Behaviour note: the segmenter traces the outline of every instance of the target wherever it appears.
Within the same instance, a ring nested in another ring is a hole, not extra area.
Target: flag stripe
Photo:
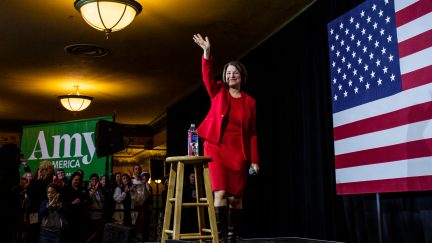
[[[393,128],[398,126],[405,125],[410,123],[415,122],[426,120],[432,118],[432,102],[427,102],[398,110],[381,115],[372,117],[348,124],[334,128],[334,139],[339,140],[367,133]]]
[[[337,194],[359,194],[370,193],[389,192],[412,191],[417,191],[432,190],[432,176],[422,176],[418,177],[400,178],[384,180],[368,181],[348,183],[341,183],[336,185]]]
[[[407,7],[420,1],[421,0],[396,0],[394,1],[395,13],[396,13],[400,12],[403,9],[407,8]]]
[[[432,65],[432,47],[427,48],[422,51],[418,52],[415,53],[400,59],[400,65],[401,73],[402,75],[422,68]]]
[[[405,143],[382,147],[378,148],[355,152],[339,155],[335,157],[335,168],[338,169],[356,166],[360,166],[364,165],[380,163],[400,160],[417,158],[429,156],[432,156],[432,139],[427,139],[423,140],[419,140],[411,142]]]
[[[384,163],[375,164],[360,166],[346,168],[336,169],[336,183],[345,183],[365,181],[378,180],[397,178],[420,176],[432,175],[432,161],[431,157],[424,157],[418,158],[395,161]]]
[[[409,6],[404,6],[404,9],[402,9],[396,12],[396,26],[398,27],[403,25],[430,12],[432,11],[432,0],[426,0],[424,1],[418,1],[414,3],[411,2]],[[402,1],[395,1],[396,3],[400,2],[404,2]]]
[[[395,95],[378,100],[354,107],[353,108],[338,112],[333,114],[333,126],[336,128],[342,125],[368,118],[382,114],[402,109],[410,106],[427,102],[431,101],[432,84],[426,84],[428,85],[421,86],[396,94]]]
[[[431,29],[432,28],[430,23],[432,22],[432,13],[429,13],[404,25],[397,28],[397,33],[398,41],[401,42],[411,38]]]
[[[408,89],[432,82],[432,65],[427,67],[417,70],[414,72],[408,73],[401,76],[404,81],[402,84],[403,85],[403,89]]]
[[[432,123],[428,120],[397,127],[390,129],[380,131],[361,135],[340,140],[335,141],[335,155],[338,155],[363,150],[387,146],[393,145],[405,142],[415,141],[417,140],[431,138],[432,136]]]
[[[399,44],[399,55],[401,58],[409,55],[422,50],[423,49],[427,48],[432,46],[432,30],[429,30],[412,38],[407,40],[400,43]]]

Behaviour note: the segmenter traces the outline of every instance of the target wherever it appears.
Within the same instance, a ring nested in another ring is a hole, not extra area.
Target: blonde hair
[[[44,160],[40,162],[38,169],[38,174],[42,173],[41,172],[41,171],[45,171],[46,172],[42,175],[42,179],[51,179],[53,177],[54,173],[54,166],[51,162],[47,160]]]

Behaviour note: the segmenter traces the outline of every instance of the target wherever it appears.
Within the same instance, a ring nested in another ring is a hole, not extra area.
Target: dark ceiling
[[[88,109],[77,114],[78,119],[116,115],[116,122],[127,124],[148,124],[165,113],[165,109],[201,85],[200,68],[201,49],[192,42],[192,34],[201,33],[210,37],[217,68],[227,61],[240,58],[256,47],[311,4],[314,0],[237,0],[231,1],[209,0],[138,0],[143,9],[132,24],[125,29],[111,34],[106,40],[104,33],[96,30],[87,25],[75,8],[73,0],[0,0],[0,20],[3,32],[0,38],[0,120],[47,122],[65,121],[74,119],[73,113],[62,108],[56,96],[72,93],[74,85],[79,85],[81,94],[94,97],[94,101]]]

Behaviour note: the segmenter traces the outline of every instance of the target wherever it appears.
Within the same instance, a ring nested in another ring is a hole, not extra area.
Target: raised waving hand
[[[207,36],[204,38],[199,34],[195,34],[193,37],[194,42],[203,49],[204,53],[204,58],[208,59],[210,56],[210,42],[208,37]]]

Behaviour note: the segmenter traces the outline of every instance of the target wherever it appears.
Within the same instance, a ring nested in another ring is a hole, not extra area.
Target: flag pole
[[[376,193],[376,200],[377,212],[378,228],[378,232],[379,242],[381,243],[383,242],[382,227],[382,216],[380,202],[380,197],[379,193]]]

